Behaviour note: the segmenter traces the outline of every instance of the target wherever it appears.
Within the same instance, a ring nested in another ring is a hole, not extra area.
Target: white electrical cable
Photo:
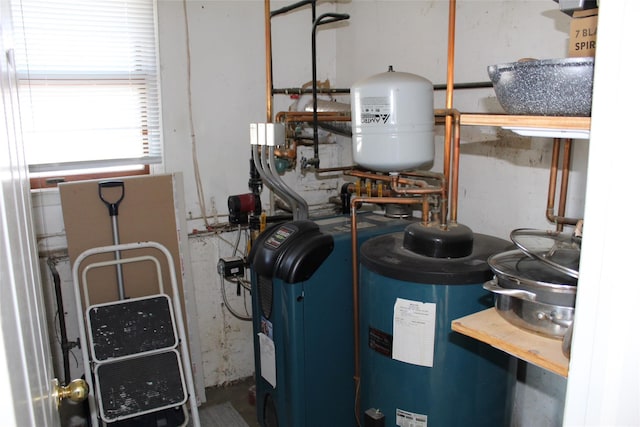
[[[204,199],[204,192],[202,186],[198,162],[196,138],[193,120],[192,95],[191,74],[191,62],[189,26],[187,8],[187,0],[183,0],[183,6],[185,26],[186,43],[187,67],[188,95],[188,101],[190,132],[192,151],[192,157],[198,200],[201,213],[206,229],[210,228],[206,213],[206,207]]]

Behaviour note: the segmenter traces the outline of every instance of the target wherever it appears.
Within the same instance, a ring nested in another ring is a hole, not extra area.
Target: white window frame
[[[162,144],[156,0],[74,0],[68,3],[69,9],[61,9],[64,2],[47,0],[11,0],[16,30],[16,60],[25,146],[33,188],[52,185],[62,180],[84,179],[149,173],[151,165],[162,163]],[[57,37],[70,42],[48,44]],[[71,116],[74,124],[58,125]],[[28,19],[41,11],[40,21]],[[24,35],[24,28],[33,35],[33,39]],[[76,31],[85,31],[84,36],[77,37]],[[86,148],[88,152],[75,156]]]

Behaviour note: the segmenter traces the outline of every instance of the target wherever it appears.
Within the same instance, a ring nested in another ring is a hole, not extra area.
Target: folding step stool
[[[162,419],[161,424],[169,426],[185,426],[189,420],[185,404],[190,404],[192,427],[200,426],[195,392],[173,260],[170,252],[161,244],[154,242],[140,242],[92,248],[81,253],[74,263],[73,274],[81,344],[85,368],[85,377],[90,389],[89,405],[91,410],[92,425],[125,426],[152,425],[154,419]],[[92,269],[137,262],[151,262],[155,265],[159,294],[91,305],[89,297],[87,273]],[[160,262],[156,257],[148,255],[90,263],[83,268],[81,281],[79,275],[80,264],[86,259],[97,254],[118,252],[143,248],[156,248],[164,254],[170,271],[172,298],[164,292]],[[81,300],[80,288],[81,284],[84,294],[84,307]]]

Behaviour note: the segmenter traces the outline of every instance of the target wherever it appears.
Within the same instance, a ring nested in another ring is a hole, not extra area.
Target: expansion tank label
[[[427,415],[419,414],[406,411],[400,409],[396,409],[396,422],[397,426],[404,427],[427,427]]]
[[[365,97],[361,99],[361,108],[360,115],[362,124],[386,124],[390,116],[391,110],[391,106],[390,99],[386,97]]]

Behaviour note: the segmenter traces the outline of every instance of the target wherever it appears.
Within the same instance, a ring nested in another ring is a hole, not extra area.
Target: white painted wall
[[[207,215],[222,222],[228,195],[248,192],[248,123],[266,120],[264,18],[262,0],[223,1],[217,0],[187,1],[187,18],[190,44],[187,52],[185,17],[181,0],[158,0],[165,157],[164,172],[183,172],[188,229],[204,229],[197,195],[189,112],[189,87],[192,93],[191,106],[195,144]],[[357,80],[386,70],[389,64],[397,70],[423,75],[436,83],[445,83],[446,73],[448,2],[443,0],[405,1],[354,0],[337,4],[320,3],[319,12],[337,10],[351,15],[348,24],[335,29],[322,29],[318,34],[318,79],[329,79],[337,87],[349,87]],[[510,230],[520,227],[549,228],[545,215],[551,140],[538,138],[519,138],[509,132],[489,128],[464,128],[460,180],[459,221],[480,232],[507,238]],[[523,57],[551,58],[566,56],[569,20],[552,0],[458,0],[455,82],[487,81],[486,67],[491,64],[514,61]],[[221,306],[220,284],[214,269],[218,258],[231,248],[217,235],[202,233],[190,237],[191,265],[198,298],[199,322],[206,386],[220,384],[252,374],[250,324],[236,321]],[[307,9],[273,19],[273,70],[275,87],[297,87],[311,79],[311,16]],[[561,419],[565,381],[530,369],[535,390],[519,389],[522,399],[535,392],[541,404],[521,410],[525,416],[534,416],[537,410],[555,414],[546,425],[556,425]],[[44,202],[35,207],[42,250],[64,249],[65,242],[60,211],[52,197],[44,195]],[[588,141],[576,143],[569,194],[568,216],[580,216],[583,212]],[[284,177],[317,205],[339,187],[339,180],[316,181],[312,174],[300,175],[299,170]],[[463,112],[500,111],[491,89],[456,91],[453,105]],[[335,145],[322,147],[323,167],[351,162],[349,144],[342,141]],[[275,100],[275,111],[287,109],[292,100],[280,95]],[[438,130],[436,170],[441,170],[442,129]],[[437,92],[435,107],[444,108],[444,92]],[[272,10],[292,2],[274,1],[271,5]],[[232,233],[221,237],[233,243],[236,236]],[[263,204],[269,205],[268,191],[264,193]],[[235,286],[228,284],[231,294],[235,297]]]

